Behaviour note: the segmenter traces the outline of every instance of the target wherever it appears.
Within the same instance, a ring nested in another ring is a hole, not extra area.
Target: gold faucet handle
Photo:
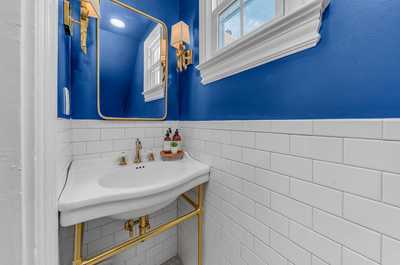
[[[122,153],[121,157],[118,159],[120,167],[121,166],[126,166],[128,163],[127,158],[125,154],[126,153]]]
[[[145,228],[146,232],[149,232],[151,228],[150,224],[149,217],[147,214],[145,217]]]
[[[130,233],[129,234],[129,235],[132,239],[135,235],[135,224],[134,220],[130,219],[126,221],[124,225],[124,230]]]

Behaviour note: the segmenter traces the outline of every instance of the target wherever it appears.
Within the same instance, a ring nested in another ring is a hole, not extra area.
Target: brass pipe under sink
[[[198,259],[197,265],[203,265],[203,237],[204,199],[204,183],[196,187],[196,202],[193,202],[186,194],[181,196],[192,206],[197,206],[190,212],[156,228],[150,231],[148,216],[144,216],[139,219],[139,229],[143,224],[143,230],[140,235],[124,242],[87,260],[83,260],[82,255],[82,245],[83,223],[77,224],[75,226],[74,253],[74,259],[72,265],[96,265],[138,244],[154,237],[194,217],[197,217],[197,219]]]

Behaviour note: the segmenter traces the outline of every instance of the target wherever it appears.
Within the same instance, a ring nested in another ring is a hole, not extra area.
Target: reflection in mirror
[[[106,119],[164,119],[166,115],[166,107],[167,101],[166,94],[167,84],[166,80],[167,72],[167,29],[164,23],[134,8],[116,0],[101,0],[101,17],[98,31],[99,37],[99,81],[98,94],[99,114]]]

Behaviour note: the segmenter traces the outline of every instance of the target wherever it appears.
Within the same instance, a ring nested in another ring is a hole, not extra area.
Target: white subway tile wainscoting
[[[178,122],[171,121],[165,122],[112,122],[88,120],[72,120],[61,123],[58,135],[58,141],[60,153],[58,159],[60,166],[58,179],[61,183],[66,170],[66,161],[82,159],[108,157],[116,160],[124,151],[131,162],[135,147],[134,143],[137,138],[141,140],[143,147],[142,153],[143,157],[149,152],[159,153],[162,147],[162,140],[166,130],[170,127],[174,129],[178,127]],[[177,255],[177,228],[174,228],[119,255],[101,264],[104,265],[159,265],[169,260]],[[129,233],[123,230],[124,222],[107,218],[102,218],[88,222],[84,226],[84,238],[83,253],[85,259],[128,239]],[[73,227],[60,227],[59,237],[60,253],[60,265],[71,265],[73,254]],[[154,227],[174,219],[177,215],[177,203],[175,202],[150,216],[150,225]],[[174,259],[165,264],[180,264]],[[68,141],[70,148],[65,147]]]
[[[149,151],[157,153],[161,148],[164,131],[169,127],[181,129],[185,149],[194,157],[212,166],[211,180],[207,186],[205,201],[204,254],[204,265],[398,265],[400,261],[400,158],[399,154],[400,138],[400,120],[308,120],[278,121],[205,121],[129,122],[71,121],[60,123],[58,142],[60,151],[58,171],[61,176],[70,159],[84,159],[96,157],[107,157],[116,158],[124,151],[129,157],[133,154],[135,138],[141,138],[144,147],[143,154]],[[196,247],[195,220],[190,220],[179,227],[134,248],[106,262],[107,265],[159,265],[178,254],[184,265],[196,265]],[[121,221],[104,218],[86,223],[83,254],[90,256],[128,237]],[[60,255],[61,265],[70,265],[72,254],[72,228],[60,228]],[[179,201],[151,216],[152,226],[166,221],[188,210],[186,203]]]
[[[400,265],[400,119],[372,119],[368,120],[292,120],[286,121],[186,121],[180,122],[184,138],[185,149],[198,159],[212,166],[211,179],[207,187],[205,218],[205,265],[378,265]],[[196,253],[194,233],[195,225],[194,221],[181,225],[178,230],[179,253],[184,265],[196,265]],[[187,211],[185,203],[178,201],[178,213]]]

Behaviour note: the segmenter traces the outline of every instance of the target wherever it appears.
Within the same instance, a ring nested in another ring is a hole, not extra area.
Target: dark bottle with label
[[[163,147],[163,151],[168,153],[171,152],[171,140],[169,130],[167,130],[164,140]]]
[[[177,143],[178,151],[182,151],[182,140],[180,134],[179,136],[179,132],[177,128],[175,132],[172,140]]]

